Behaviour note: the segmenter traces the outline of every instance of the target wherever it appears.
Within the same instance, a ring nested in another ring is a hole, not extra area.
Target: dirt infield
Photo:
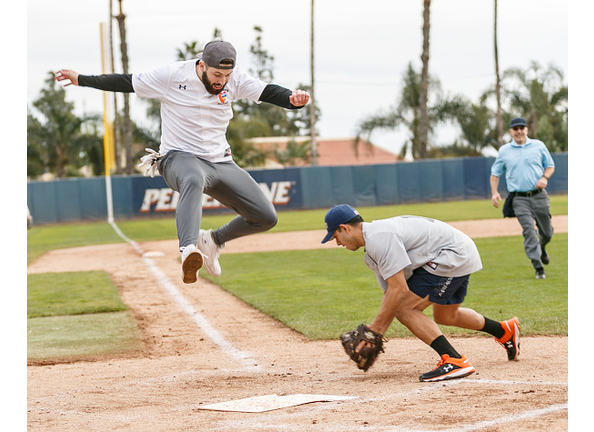
[[[557,431],[568,430],[568,337],[523,337],[520,361],[508,363],[504,350],[489,337],[465,337],[453,339],[455,347],[468,356],[478,371],[466,379],[430,384],[418,382],[418,375],[434,367],[438,359],[431,349],[415,338],[390,340],[375,366],[366,373],[359,371],[347,357],[338,341],[311,341],[203,279],[192,285],[182,284],[176,240],[135,245],[125,244],[96,246],[52,251],[30,265],[27,273],[99,270],[107,270],[136,318],[143,337],[144,350],[123,356],[28,365],[28,431],[37,431],[285,431],[527,431],[540,430]],[[275,394],[279,396],[316,395],[348,396],[353,399],[330,402],[317,402],[257,413],[204,410],[210,404]],[[230,242],[223,253],[276,250],[298,243],[305,249],[334,245],[320,245],[320,230],[297,234],[299,241],[291,240],[293,233],[263,234]],[[517,220],[502,220],[453,224],[474,237],[519,234]],[[556,232],[567,232],[567,217],[553,217]],[[143,252],[163,251],[163,256],[141,257]]]

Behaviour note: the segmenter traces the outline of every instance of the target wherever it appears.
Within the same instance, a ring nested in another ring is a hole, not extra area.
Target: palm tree
[[[356,152],[361,132],[370,135],[371,131],[378,128],[389,129],[395,129],[402,123],[407,124],[412,134],[410,142],[414,158],[426,158],[428,154],[429,140],[429,134],[433,127],[430,123],[430,110],[428,103],[430,82],[429,69],[430,23],[430,12],[431,0],[424,0],[423,15],[423,42],[421,58],[422,62],[422,69],[418,83],[414,72],[410,64],[405,80],[405,85],[401,98],[400,106],[394,111],[390,111],[371,116],[362,122],[359,126],[359,131],[355,139],[355,150]],[[412,111],[412,119],[407,121],[403,115],[403,111]],[[402,157],[406,152],[408,143],[404,144],[401,153]]]
[[[527,71],[519,68],[510,68],[504,72],[504,93],[509,100],[510,110],[514,115],[525,117],[530,126],[530,138],[538,138],[547,144],[551,150],[562,151],[567,151],[568,95],[568,88],[564,81],[563,71],[551,64],[544,70],[539,63],[532,61]]]
[[[496,133],[497,149],[503,145],[503,118],[501,104],[501,86],[499,70],[498,52],[497,31],[498,4],[497,0],[494,0],[494,45],[495,65],[496,79],[495,92],[497,105],[496,120]]]
[[[130,115],[129,93],[123,93],[124,105],[123,112],[124,116],[123,123],[123,138],[126,160],[126,174],[133,174],[134,170],[133,149],[132,150],[133,140],[133,133]],[[122,5],[122,0],[119,0],[119,14],[115,17],[118,21],[120,36],[120,48],[122,60],[123,72],[125,74],[129,73],[128,69],[129,63],[127,48],[125,20],[126,16],[123,14]]]
[[[466,100],[459,99],[459,104],[455,112],[456,121],[460,127],[462,142],[460,144],[462,149],[466,149],[466,152],[461,151],[458,155],[471,156],[477,156],[481,155],[483,149],[493,144],[493,132],[491,128],[493,113],[486,103],[489,94],[484,94],[480,99],[478,105]]]
[[[421,75],[413,67],[410,62],[403,76],[403,85],[400,95],[398,105],[371,115],[359,122],[354,143],[356,148],[362,137],[371,143],[371,134],[377,130],[395,130],[404,125],[410,132],[409,138],[404,144],[399,155],[403,159],[409,148],[415,159],[426,157],[428,153],[428,148],[422,149],[421,144],[420,118],[421,114],[420,100],[421,88]],[[442,95],[440,81],[428,74],[427,85],[428,98],[427,115],[428,119],[427,134],[433,131],[436,126],[441,122],[455,119],[455,115],[458,111],[462,102],[457,98],[446,98]]]
[[[428,108],[427,106],[428,100],[428,94],[429,74],[428,70],[429,58],[430,24],[430,12],[431,0],[424,0],[423,17],[423,46],[421,58],[422,62],[422,68],[420,86],[419,100],[418,153],[420,158],[427,158],[429,126]]]
[[[114,127],[114,146],[115,168],[115,174],[122,174],[121,159],[121,155],[120,155],[122,143],[121,142],[121,132],[119,127]],[[110,63],[112,67],[110,73],[114,73],[113,66],[115,63],[113,41],[113,0],[109,0],[109,43]],[[114,124],[116,125],[120,124],[118,108],[118,100],[117,93],[113,91],[112,98],[113,96],[114,118]]]

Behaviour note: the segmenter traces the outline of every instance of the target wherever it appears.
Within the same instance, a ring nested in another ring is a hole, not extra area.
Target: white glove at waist
[[[153,178],[156,172],[158,173],[157,165],[161,157],[158,152],[156,152],[150,148],[145,148],[148,154],[140,158],[141,162],[138,164],[138,168],[143,168],[144,170],[143,176],[147,176],[149,175]]]

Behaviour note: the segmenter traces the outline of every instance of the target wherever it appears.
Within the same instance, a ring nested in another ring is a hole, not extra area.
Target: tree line
[[[428,132],[430,136],[439,125],[450,124],[457,126],[459,133],[452,143],[438,146],[429,142],[424,155],[421,143],[420,113],[421,74],[410,62],[402,77],[402,85],[397,104],[387,109],[381,110],[363,119],[358,125],[355,145],[362,137],[370,141],[373,131],[405,129],[408,135],[399,154],[402,159],[409,150],[414,159],[471,156],[480,156],[488,148],[498,149],[502,143],[498,139],[496,120],[496,110],[489,105],[495,94],[494,86],[485,90],[476,102],[459,95],[445,96],[438,77],[429,75],[427,104]],[[502,75],[501,85],[502,121],[506,126],[513,117],[524,117],[530,126],[530,137],[542,140],[552,152],[568,152],[568,87],[564,83],[564,76],[561,70],[552,64],[545,67],[536,62],[532,62],[526,70],[516,67],[505,70]]]

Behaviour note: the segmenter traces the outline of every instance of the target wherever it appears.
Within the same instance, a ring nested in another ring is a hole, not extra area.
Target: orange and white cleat
[[[506,333],[499,339],[495,337],[495,341],[502,345],[506,349],[509,361],[516,360],[518,359],[520,352],[520,343],[519,339],[520,335],[520,327],[518,318],[516,317],[506,321],[500,322],[500,324]]]
[[[466,356],[463,355],[462,358],[453,358],[446,354],[443,354],[436,368],[418,377],[421,382],[432,382],[465,377],[475,372],[475,368],[470,363]]]

